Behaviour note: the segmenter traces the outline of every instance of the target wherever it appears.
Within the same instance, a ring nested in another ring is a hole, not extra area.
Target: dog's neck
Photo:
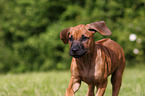
[[[79,58],[75,58],[77,63],[78,62],[77,64],[79,64],[79,62],[81,62],[80,64],[83,66],[85,65],[85,66],[90,66],[91,63],[92,63],[93,60],[92,59],[95,59],[96,57],[95,55],[96,55],[96,52],[97,52],[96,48],[95,48],[95,42],[92,43],[92,47],[88,50],[87,54],[85,54],[85,55]],[[82,62],[83,62],[83,63]],[[82,64],[83,64],[83,65]]]

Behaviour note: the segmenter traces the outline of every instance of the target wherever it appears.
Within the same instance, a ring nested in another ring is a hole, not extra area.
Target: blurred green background
[[[79,24],[86,24],[98,21],[105,21],[107,25],[110,29],[112,31],[112,35],[108,37],[118,42],[123,48],[125,53],[128,66],[133,66],[137,65],[144,64],[145,60],[145,1],[143,0],[0,0],[0,73],[6,73],[8,72],[17,73],[35,71],[61,70],[65,70],[69,69],[71,57],[69,56],[69,52],[68,45],[63,44],[59,37],[60,31],[68,27],[75,26]],[[95,36],[95,41],[106,37],[96,33]]]

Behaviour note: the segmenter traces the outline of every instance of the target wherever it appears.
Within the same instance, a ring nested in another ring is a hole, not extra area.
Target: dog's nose
[[[72,52],[74,52],[74,53],[78,51],[78,48],[72,48]]]

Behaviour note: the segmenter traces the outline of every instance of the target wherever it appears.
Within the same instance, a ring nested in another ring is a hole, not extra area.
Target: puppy
[[[118,96],[121,85],[123,72],[125,67],[125,58],[123,50],[116,42],[108,38],[103,39],[95,42],[94,39],[94,33],[99,32],[100,34],[108,36],[111,35],[111,31],[109,29],[106,25],[104,21],[98,21],[100,22],[95,22],[90,24],[84,25],[81,24],[77,26],[64,29],[60,34],[60,37],[64,44],[65,44],[69,43],[69,47],[70,51],[69,52],[72,57],[71,68],[70,67],[71,73],[71,79],[68,87],[66,91],[65,96],[74,96],[74,94],[79,88],[81,84],[81,80],[88,84],[88,89],[87,96],[94,96],[94,88],[97,87],[97,91],[96,96],[103,96],[105,92],[105,90],[107,86],[107,80],[109,75],[113,75],[111,76],[112,90],[112,96]]]

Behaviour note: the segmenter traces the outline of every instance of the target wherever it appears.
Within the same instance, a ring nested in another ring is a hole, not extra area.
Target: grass
[[[5,74],[7,75],[1,74],[0,77],[0,96],[64,96],[65,91],[68,85],[70,78],[70,71],[63,71],[65,72],[59,71],[52,71],[50,72],[42,72],[38,73],[34,72],[35,73],[16,74]],[[142,67],[138,67],[126,68],[124,73],[123,80],[122,88],[121,88],[119,96],[145,96],[145,66],[140,66]],[[77,96],[86,96],[87,90],[88,89],[86,84],[84,83],[82,83],[80,90],[74,95]],[[111,96],[111,87],[110,80],[108,80],[108,85],[105,94],[105,96]]]

